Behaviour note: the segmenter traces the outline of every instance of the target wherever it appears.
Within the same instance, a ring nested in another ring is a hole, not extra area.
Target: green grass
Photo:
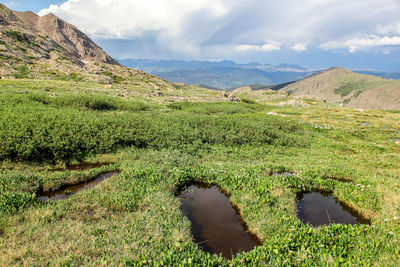
[[[362,77],[364,78],[357,77],[357,74],[350,74],[339,78],[338,82],[340,83],[340,87],[336,88],[334,91],[335,94],[340,94],[343,98],[347,96],[353,92],[355,92],[355,97],[359,96],[362,92],[382,86],[390,82],[383,79],[372,76]]]
[[[112,95],[97,84],[86,82],[19,80],[6,81],[0,81],[0,262],[4,265],[66,265],[71,266],[92,265],[169,266],[179,265],[214,266],[299,265],[303,266],[360,265],[395,266],[400,263],[400,197],[398,193],[400,172],[399,146],[390,140],[400,139],[400,113],[311,105],[307,107],[277,106],[249,103],[198,103],[190,102],[160,103],[139,97],[121,98]],[[191,239],[190,222],[181,214],[175,192],[180,186],[192,182],[214,183],[230,194],[230,199],[239,209],[250,230],[263,241],[262,245],[249,252],[238,254],[230,262],[219,256],[203,253]],[[296,216],[296,192],[312,189],[326,189],[371,220],[372,225],[332,225],[328,227],[313,228],[300,222]],[[106,180],[91,190],[82,191],[63,201],[42,203],[35,200],[40,191],[55,190],[63,186],[87,180],[116,169],[121,171],[121,175]],[[94,163],[113,163],[112,165],[88,170],[72,171],[62,170],[66,163],[83,160]],[[271,175],[278,171],[289,171],[296,174],[291,177],[279,177]],[[340,180],[353,181],[346,184]],[[365,121],[367,126],[359,127]]]
[[[24,66],[20,66],[16,68],[16,73],[13,74],[14,77],[18,79],[22,79],[30,77],[29,76],[30,72],[27,66],[25,64]]]
[[[6,30],[5,32],[8,36],[12,38],[16,41],[29,43],[29,39],[26,35],[21,33],[18,31]]]
[[[248,98],[242,98],[240,99],[243,103],[250,104],[256,104],[256,101],[252,99]]]
[[[5,33],[7,35],[11,38],[18,42],[25,43],[32,46],[41,47],[40,45],[32,41],[31,40],[29,35],[22,33],[18,31],[10,30],[6,30]],[[25,51],[27,49],[19,47],[19,49],[26,49],[22,51]],[[4,41],[3,44],[5,44]]]
[[[146,106],[105,97],[87,96],[77,96],[63,97],[56,100],[44,96],[27,94],[23,96],[4,96],[2,100],[3,107],[0,111],[0,159],[37,160],[59,160],[82,159],[91,154],[110,152],[119,147],[132,146],[143,148],[185,148],[196,149],[208,144],[242,145],[247,144],[274,144],[282,146],[306,146],[308,142],[300,137],[305,134],[303,127],[290,121],[281,121],[274,118],[254,115],[249,120],[249,115],[241,114],[230,116],[231,112],[217,116],[211,115],[203,115],[197,110],[195,115],[182,111],[171,112],[155,111],[143,114],[139,113],[146,110]],[[106,112],[111,110],[117,110],[117,112]]]
[[[124,81],[125,80],[124,78],[114,74],[112,72],[106,71],[101,73],[105,76],[106,76],[110,77],[114,83],[120,83]]]

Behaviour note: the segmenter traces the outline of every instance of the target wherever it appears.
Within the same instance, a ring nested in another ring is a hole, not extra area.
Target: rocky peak
[[[86,67],[86,63],[106,63],[114,65],[119,65],[119,63],[109,56],[86,35],[77,28],[52,14],[41,17],[34,13],[29,11],[25,12],[19,12],[10,10],[4,5],[0,3],[0,36],[1,40],[0,47],[0,60],[8,65],[13,65],[22,62],[28,63],[34,60],[38,60],[54,58],[60,58],[67,59],[77,65],[82,67]]]
[[[32,12],[18,12],[14,11],[12,12],[25,26],[35,30],[55,41],[60,46],[64,48],[69,52],[79,57],[80,61],[85,62],[100,62],[117,65],[120,64],[108,55],[85,34],[76,27],[59,18],[53,14],[49,14],[41,17]]]
[[[333,67],[331,68],[330,68],[322,72],[323,73],[329,73],[339,75],[343,75],[347,74],[352,73],[352,71],[341,67]]]
[[[13,14],[11,10],[10,10],[4,5],[0,3],[0,26],[7,26],[12,22],[18,20],[14,14]]]

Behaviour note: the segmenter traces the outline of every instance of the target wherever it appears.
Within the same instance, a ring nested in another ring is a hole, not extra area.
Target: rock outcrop
[[[87,62],[100,62],[115,65],[120,64],[112,58],[98,46],[86,35],[74,26],[51,14],[41,17],[32,12],[18,12],[10,10],[4,5],[0,3],[0,59],[3,59],[4,64],[13,65],[13,63],[32,63],[32,60],[51,59],[66,59],[84,68]]]
[[[24,24],[38,31],[53,40],[62,47],[67,49],[71,53],[75,53],[80,57],[82,61],[90,61],[101,62],[111,64],[120,64],[107,54],[89,38],[89,37],[74,26],[64,21],[53,14],[49,14],[41,17],[32,12],[28,11],[29,12],[13,12]]]

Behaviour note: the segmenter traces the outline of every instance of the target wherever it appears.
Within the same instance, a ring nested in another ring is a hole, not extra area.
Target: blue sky
[[[0,1],[2,3],[6,5],[10,8],[14,10],[21,11],[32,11],[36,13],[43,9],[47,8],[52,4],[61,4],[67,1],[63,0],[57,0],[53,1],[43,0],[15,0],[17,1],[11,0],[7,0],[9,1]]]
[[[51,12],[78,27],[92,38],[110,54],[117,58],[144,58],[161,59],[234,60],[241,63],[253,61],[264,63],[277,64],[282,62],[318,68],[323,67],[340,66],[355,69],[376,69],[394,71],[400,71],[400,0],[304,0],[300,1],[288,0],[195,0],[67,0],[52,1],[40,0],[10,0],[1,2],[16,10],[31,10],[43,15]]]

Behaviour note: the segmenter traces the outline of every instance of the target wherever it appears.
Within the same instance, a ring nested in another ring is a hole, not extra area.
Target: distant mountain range
[[[268,64],[261,64],[256,62],[245,64],[238,64],[232,61],[208,62],[210,61],[190,61],[168,60],[124,59],[126,60],[118,60],[121,64],[147,72],[176,83],[197,84],[208,88],[221,89],[228,89],[251,85],[265,85],[278,84],[297,80],[305,77],[318,71],[295,65],[281,64],[277,66],[273,66]]]
[[[322,69],[311,69],[303,66],[287,64],[273,65],[254,62],[246,64],[238,64],[232,61],[222,61],[218,62],[202,61],[161,60],[135,59],[124,59],[119,61],[121,64],[147,72],[168,80],[175,83],[196,84],[211,89],[223,89],[232,90],[239,87],[245,86],[249,86],[255,89],[271,88],[271,85],[278,85],[284,83],[292,82],[322,71]],[[355,70],[355,72],[377,76],[389,79],[400,79],[400,73],[392,73],[380,71],[368,70]]]
[[[354,72],[363,74],[372,75],[379,77],[380,77],[387,79],[396,80],[400,80],[400,73],[387,72],[383,71],[373,70],[353,70]]]

